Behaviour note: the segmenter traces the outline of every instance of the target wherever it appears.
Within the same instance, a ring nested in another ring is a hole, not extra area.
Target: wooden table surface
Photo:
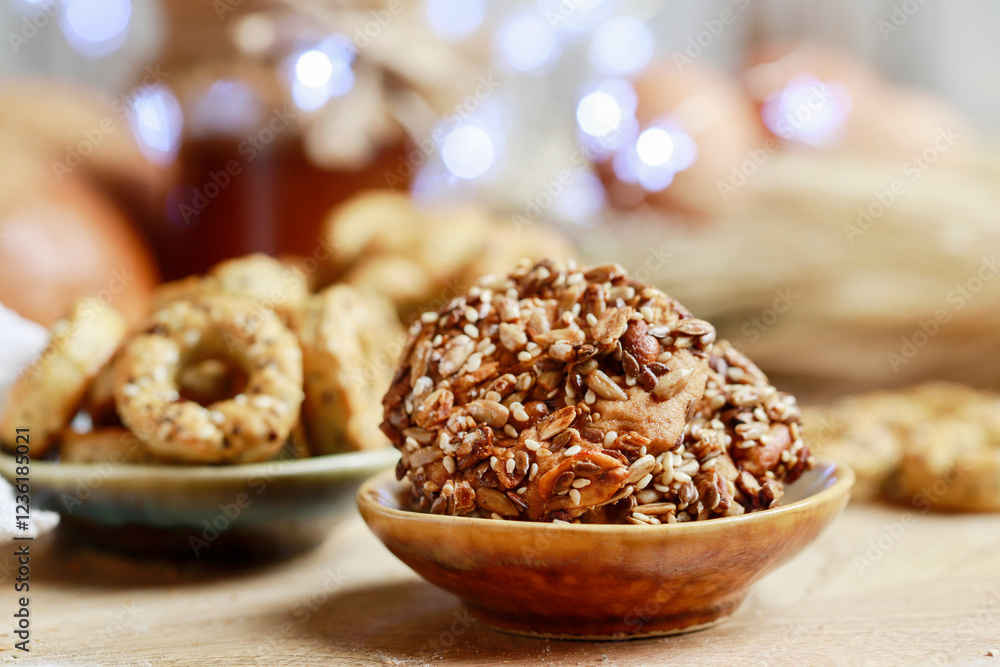
[[[1000,666],[1000,646],[1000,516],[946,516],[918,513],[881,505],[852,505],[814,545],[755,585],[746,601],[729,621],[707,630],[678,637],[620,642],[564,642],[515,637],[494,632],[466,614],[456,598],[423,582],[379,544],[356,515],[346,519],[321,548],[291,561],[254,569],[208,568],[203,564],[140,563],[48,539],[35,543],[32,567],[32,650],[29,656],[12,649],[13,594],[11,576],[4,571],[0,632],[0,663],[135,665],[480,665],[814,664],[976,664]]]

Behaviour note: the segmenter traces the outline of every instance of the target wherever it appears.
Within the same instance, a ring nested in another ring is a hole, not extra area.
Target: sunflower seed
[[[595,370],[586,376],[586,385],[598,395],[605,399],[619,401],[627,400],[628,397],[624,390],[601,370]]]
[[[679,368],[659,378],[652,392],[657,399],[661,400],[667,400],[684,390],[688,383],[692,373],[691,369],[683,368]]]

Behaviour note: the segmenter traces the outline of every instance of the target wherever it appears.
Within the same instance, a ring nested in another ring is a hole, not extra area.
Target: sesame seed
[[[521,422],[528,421],[529,417],[525,410],[519,406],[511,412],[516,420]]]
[[[468,336],[473,339],[479,338],[479,329],[475,325],[471,324],[466,324],[463,328],[463,332]]]
[[[582,500],[581,492],[578,489],[574,488],[569,491],[569,496],[571,500],[574,505],[579,505]]]
[[[529,469],[529,473],[528,477],[529,481],[533,481],[537,473],[538,469],[538,463],[532,463]]]
[[[653,478],[652,474],[646,474],[636,485],[638,489],[644,489],[651,482]]]
[[[524,442],[526,448],[531,451],[537,451],[540,447],[540,443],[533,439],[527,438]]]
[[[618,436],[615,431],[609,431],[605,434],[604,441],[604,447],[609,447],[614,443]]]
[[[438,321],[439,317],[438,313],[433,311],[428,311],[421,314],[421,321],[425,323],[433,323]]]
[[[223,425],[226,420],[225,414],[220,411],[216,410],[212,410],[210,413],[213,422],[218,425]]]
[[[259,409],[266,409],[271,407],[274,403],[273,398],[267,395],[259,395],[254,397],[251,403],[252,406]]]
[[[523,495],[526,493],[527,489],[526,487],[519,487],[515,492],[519,495]]]
[[[596,325],[598,321],[596,317],[593,313],[588,313],[585,318],[588,325],[592,327]]]
[[[572,483],[572,487],[578,489],[583,488],[591,484],[591,480],[586,478],[576,478]]]
[[[456,469],[455,459],[450,455],[443,458],[443,465],[445,469],[449,474],[453,474]]]
[[[571,457],[582,451],[581,445],[574,445],[564,451],[564,456]]]
[[[516,438],[518,435],[517,431],[512,425],[508,424],[504,426],[504,433],[512,438]]]
[[[472,373],[478,370],[482,364],[482,354],[477,352],[471,355],[467,361],[463,370],[465,372]]]
[[[141,393],[141,389],[136,384],[128,383],[122,386],[122,393],[128,396],[133,397],[137,396]]]
[[[511,458],[506,460],[505,467],[507,474],[513,474],[516,466],[514,459]]]
[[[243,394],[238,394],[231,399],[238,405],[246,405],[248,402],[247,396]]]
[[[531,360],[532,356],[530,352],[526,351],[522,351],[517,354],[517,359],[522,362],[526,362]]]
[[[478,312],[474,307],[470,306],[466,306],[464,311],[464,315],[468,322],[474,324],[478,321],[479,317]]]
[[[495,471],[497,468],[498,464],[498,460],[496,456],[491,456],[489,462],[490,460],[490,467]]]
[[[588,389],[585,395],[585,402],[588,404],[594,404],[596,401],[596,396],[592,389]]]

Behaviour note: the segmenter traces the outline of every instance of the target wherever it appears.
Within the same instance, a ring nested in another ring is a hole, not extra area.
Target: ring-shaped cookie
[[[145,443],[153,454],[186,463],[236,463],[269,460],[283,445],[297,420],[303,398],[302,353],[297,340],[272,311],[246,299],[221,295],[207,295],[196,300],[176,302],[153,315],[148,333],[137,336],[125,347],[118,365],[115,396],[120,418]],[[181,398],[176,376],[186,364],[213,357],[226,357],[242,367],[248,376],[245,392],[206,406]]]
[[[127,321],[115,309],[95,298],[78,301],[67,316],[53,326],[50,339],[41,356],[23,372],[11,390],[0,424],[4,445],[13,450],[19,429],[28,434],[30,456],[43,457],[58,439],[59,435],[77,412],[91,383],[119,347],[128,330]]]

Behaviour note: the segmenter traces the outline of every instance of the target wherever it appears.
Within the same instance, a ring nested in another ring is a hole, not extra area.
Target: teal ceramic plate
[[[139,555],[220,559],[257,560],[295,554],[320,544],[340,517],[353,512],[353,496],[363,479],[394,465],[400,455],[393,448],[324,456],[314,458],[229,466],[177,466],[118,464],[70,464],[35,460],[29,465],[32,509],[57,511],[61,516],[61,532],[102,546]],[[0,475],[11,482],[16,474],[14,456],[4,453],[0,455]]]

